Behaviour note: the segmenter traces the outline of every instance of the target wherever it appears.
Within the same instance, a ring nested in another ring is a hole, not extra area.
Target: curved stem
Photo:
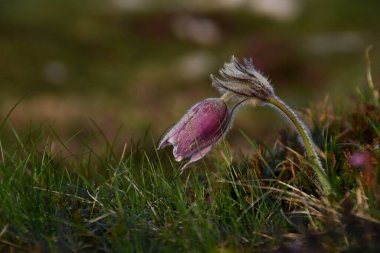
[[[316,175],[321,185],[323,191],[325,195],[331,195],[331,187],[329,183],[325,172],[320,161],[314,146],[315,146],[307,128],[297,115],[286,103],[276,96],[272,96],[274,97],[269,98],[267,102],[272,105],[281,112],[292,122],[301,138],[305,147],[306,151],[312,162],[313,168]]]

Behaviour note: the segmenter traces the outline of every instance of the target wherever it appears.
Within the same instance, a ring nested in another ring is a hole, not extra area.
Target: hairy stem
[[[307,128],[294,111],[284,102],[279,98],[274,96],[268,99],[268,103],[272,105],[281,112],[292,122],[301,138],[305,147],[307,153],[312,162],[313,168],[322,188],[323,193],[326,195],[331,195],[331,187],[329,183],[325,172],[323,168],[314,146],[315,146]]]

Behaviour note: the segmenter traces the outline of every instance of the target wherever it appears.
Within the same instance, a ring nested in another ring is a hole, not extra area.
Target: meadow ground
[[[131,142],[123,148],[115,148],[112,140],[107,139],[101,129],[94,123],[93,134],[85,139],[76,134],[69,140],[62,141],[51,127],[31,124],[29,130],[19,135],[6,116],[0,128],[5,137],[0,142],[0,251],[67,252],[315,252],[375,252],[380,249],[380,186],[379,162],[380,125],[379,102],[377,89],[364,85],[357,92],[350,107],[337,109],[327,100],[304,111],[303,118],[308,122],[313,122],[312,134],[316,142],[334,192],[331,196],[325,197],[318,192],[309,164],[298,144],[296,136],[285,132],[272,148],[246,137],[246,141],[254,152],[248,157],[241,156],[237,160],[227,142],[222,143],[213,155],[189,169],[182,175],[178,174],[180,166],[171,158],[171,151],[159,152],[155,150],[156,140],[152,139],[148,131],[144,139],[136,143]],[[102,151],[91,148],[91,140],[101,138],[104,144]],[[68,143],[78,137],[81,144],[75,153],[71,152]]]

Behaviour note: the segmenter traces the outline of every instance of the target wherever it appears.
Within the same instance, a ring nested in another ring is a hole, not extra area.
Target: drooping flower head
[[[268,80],[258,71],[254,67],[251,59],[244,59],[244,63],[240,63],[234,56],[230,61],[224,64],[223,68],[219,71],[220,77],[211,76],[213,86],[220,90],[223,95],[220,99],[216,98],[211,98],[203,100],[192,107],[182,118],[164,137],[159,145],[159,149],[169,145],[174,145],[173,154],[176,160],[180,161],[186,158],[190,158],[189,162],[182,168],[182,170],[189,164],[200,159],[208,153],[212,148],[224,135],[230,126],[234,114],[243,106],[249,104],[255,105],[259,104],[271,106],[277,110],[288,120],[298,133],[308,155],[312,163],[314,171],[318,178],[318,184],[324,194],[329,195],[332,193],[331,186],[316,151],[314,143],[306,126],[292,109],[283,101],[275,95],[274,90]],[[225,102],[232,98],[236,103],[233,109],[229,110]]]
[[[168,133],[164,136],[159,145],[158,149],[163,148],[169,145],[173,145],[173,154],[177,162],[189,158],[191,159],[182,168],[183,171],[189,164],[198,160],[205,156],[210,151],[214,145],[220,141],[227,131],[229,127],[231,117],[226,103],[222,99],[216,98],[208,98],[194,105]]]
[[[221,77],[218,78],[211,74],[212,85],[217,88],[223,93],[230,92],[238,96],[248,98],[255,98],[265,102],[270,98],[274,96],[274,92],[273,88],[266,77],[265,77],[258,71],[254,67],[251,59],[244,59],[243,63],[239,63],[239,62],[233,55],[230,62],[225,63],[223,67],[219,72]]]

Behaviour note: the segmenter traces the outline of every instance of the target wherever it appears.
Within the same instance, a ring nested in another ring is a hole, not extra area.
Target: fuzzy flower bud
[[[170,131],[164,136],[159,145],[158,149],[163,148],[169,145],[174,145],[173,154],[177,162],[184,159],[189,158],[191,159],[182,168],[183,171],[189,164],[198,160],[205,156],[210,151],[214,145],[220,141],[229,128],[230,116],[228,108],[226,104],[222,99],[216,98],[208,98],[194,105]]]
[[[212,81],[212,85],[217,88],[223,93],[230,92],[236,95],[241,96],[247,98],[255,98],[259,99],[264,102],[268,101],[272,97],[274,96],[274,91],[267,78],[263,76],[260,72],[255,69],[251,59],[245,59],[243,64],[239,63],[237,59],[232,55],[231,61],[224,64],[223,68],[219,71],[221,78],[218,78],[212,75],[211,76]]]

